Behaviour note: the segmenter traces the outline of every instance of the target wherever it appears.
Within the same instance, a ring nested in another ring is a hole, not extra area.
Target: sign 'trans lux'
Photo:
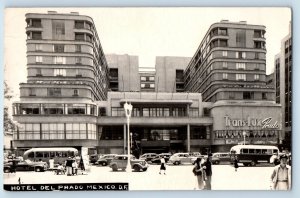
[[[242,127],[246,126],[251,127],[260,127],[263,129],[279,129],[279,126],[278,121],[273,121],[273,118],[271,117],[260,119],[255,118],[247,117],[247,119],[233,119],[228,116],[225,116],[225,123],[226,127],[231,127],[229,126],[236,127]]]

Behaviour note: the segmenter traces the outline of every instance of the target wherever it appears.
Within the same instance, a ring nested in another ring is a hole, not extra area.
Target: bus
[[[234,146],[230,149],[230,153],[231,163],[233,163],[235,159],[235,157],[237,157],[238,163],[243,163],[244,166],[254,166],[259,163],[270,163],[270,159],[272,155],[277,154],[279,154],[279,150],[278,147],[274,146],[264,145],[237,145],[235,146]]]
[[[49,166],[49,159],[52,158],[54,159],[54,164],[65,163],[66,159],[69,157],[73,157],[78,156],[78,150],[74,148],[70,147],[55,147],[51,148],[33,148],[28,150],[24,152],[23,158],[24,160],[28,159],[32,161],[43,161],[48,163]]]

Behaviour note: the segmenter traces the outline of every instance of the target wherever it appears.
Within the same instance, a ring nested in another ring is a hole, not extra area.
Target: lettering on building
[[[235,119],[228,117],[230,116],[225,116],[225,126],[228,127],[243,127],[247,126],[248,127],[260,127],[263,129],[279,129],[280,127],[278,121],[273,121],[273,118],[271,117],[263,118],[265,119],[247,117],[246,119]]]

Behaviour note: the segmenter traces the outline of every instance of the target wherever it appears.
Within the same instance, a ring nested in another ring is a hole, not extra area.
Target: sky
[[[257,7],[249,8],[228,8],[202,7],[170,8],[164,7],[158,8],[130,8],[6,8],[5,12],[4,45],[4,78],[14,93],[14,100],[18,100],[19,94],[19,83],[26,82],[27,78],[26,61],[26,52],[25,13],[47,13],[47,11],[56,11],[59,13],[79,12],[80,15],[86,15],[92,17],[104,52],[106,54],[126,54],[139,56],[139,67],[155,67],[155,56],[175,56],[192,57],[196,51],[205,34],[211,25],[222,20],[228,20],[232,22],[247,21],[247,24],[262,25],[266,26],[266,45],[267,51],[266,64],[267,66],[266,73],[269,74],[274,71],[274,57],[280,51],[281,41],[289,32],[289,24],[291,20],[291,11],[287,8],[270,8]]]

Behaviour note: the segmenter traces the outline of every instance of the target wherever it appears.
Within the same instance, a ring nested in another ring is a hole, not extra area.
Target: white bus
[[[56,164],[60,163],[64,163],[68,157],[71,157],[78,156],[78,150],[74,148],[70,147],[52,147],[54,148],[48,147],[50,148],[33,148],[28,150],[24,152],[23,158],[24,160],[28,159],[32,161],[40,161],[40,160],[48,163],[49,166],[49,159],[52,158],[54,159],[54,163]]]
[[[264,145],[235,145],[237,146],[233,146],[230,150],[230,154],[231,162],[234,162],[235,157],[237,157],[238,163],[243,163],[244,166],[254,166],[259,163],[270,163],[270,159],[272,155],[276,153],[279,154],[279,150],[278,147],[274,146]]]

